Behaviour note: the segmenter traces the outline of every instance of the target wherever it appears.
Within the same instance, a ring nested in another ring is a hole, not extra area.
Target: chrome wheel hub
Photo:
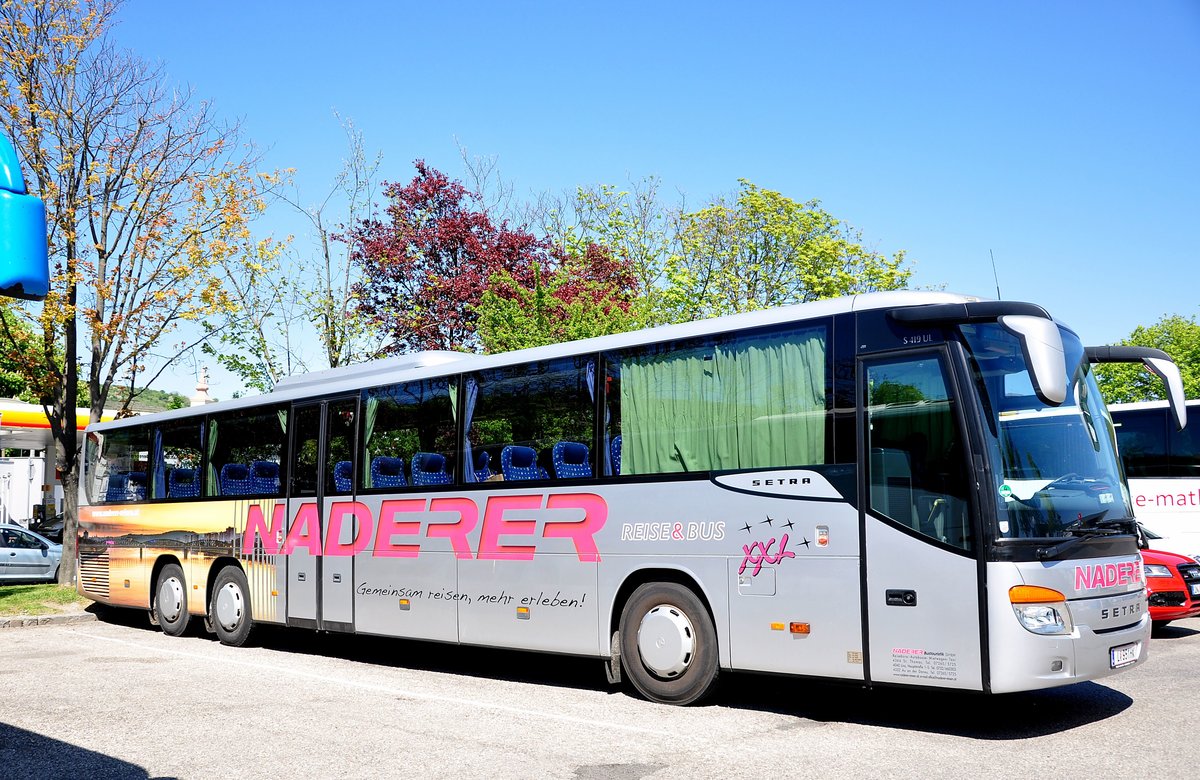
[[[243,619],[245,604],[244,595],[239,587],[234,583],[230,582],[225,584],[215,595],[215,616],[218,623],[227,631],[234,631]]]
[[[175,576],[163,579],[159,586],[156,601],[158,611],[161,618],[171,623],[175,622],[180,616],[184,609],[184,590],[183,585]]]
[[[685,671],[692,660],[695,652],[695,633],[689,618],[678,608],[669,604],[660,604],[648,611],[641,620],[637,635],[637,646],[643,665],[650,671],[661,678],[670,679],[677,677]]]

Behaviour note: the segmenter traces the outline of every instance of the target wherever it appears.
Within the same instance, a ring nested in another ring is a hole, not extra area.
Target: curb
[[[46,625],[57,625],[93,622],[97,620],[97,616],[89,612],[55,615],[29,616],[0,616],[0,630],[14,628],[21,628]]]

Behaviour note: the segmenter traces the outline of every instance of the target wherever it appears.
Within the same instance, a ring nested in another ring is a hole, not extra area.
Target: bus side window
[[[181,423],[167,424],[157,427],[154,436],[155,445],[153,475],[150,481],[151,496],[156,499],[167,498],[176,499],[200,496],[203,420],[193,419]]]
[[[510,368],[483,371],[469,377],[465,418],[471,422],[467,432],[467,443],[472,453],[482,450],[499,453],[496,460],[489,459],[489,467],[494,473],[486,479],[521,480],[541,480],[553,478],[589,478],[595,474],[592,443],[595,427],[595,359],[590,357],[536,362]],[[573,452],[583,458],[583,462],[573,462],[573,469],[555,463],[555,446],[564,442],[579,445]],[[474,471],[467,480],[473,481]]]
[[[283,458],[288,415],[286,409],[278,407],[263,407],[248,411],[235,411],[210,417],[204,438],[203,476],[205,496],[223,496],[279,495],[287,478]],[[186,491],[191,490],[185,481],[179,487]],[[180,461],[189,460],[185,454]]]
[[[1122,410],[1115,417],[1119,453],[1124,463],[1127,477],[1165,477],[1169,475],[1167,409]]]
[[[1200,477],[1200,425],[1190,425],[1181,431],[1175,430],[1174,424],[1165,426],[1169,429],[1169,476],[1174,477]],[[1161,409],[1164,420],[1168,418],[1168,409]]]
[[[935,355],[869,364],[866,370],[866,390],[869,500],[871,509],[905,527],[949,545],[969,551],[973,546],[966,490],[965,454],[954,408],[956,401],[949,393],[943,365]]]
[[[819,322],[634,347],[606,354],[606,418],[604,422],[607,475],[676,473],[796,467],[826,463],[832,404],[828,323]]]
[[[132,427],[108,433],[103,439],[100,461],[106,463],[107,467],[103,480],[104,495],[92,497],[111,503],[139,502],[148,499],[147,482],[147,469],[151,447],[151,430],[146,427]]]
[[[454,473],[456,428],[455,405],[458,387],[443,377],[368,389],[363,392],[361,401],[364,423],[358,448],[359,489],[388,490],[413,486],[439,486],[451,482]],[[420,456],[438,455],[442,460],[436,477],[427,481],[425,472],[413,472],[412,467],[415,458],[418,469],[437,460]]]

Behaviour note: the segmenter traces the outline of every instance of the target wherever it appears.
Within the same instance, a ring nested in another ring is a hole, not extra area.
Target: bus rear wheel
[[[172,563],[164,566],[160,572],[155,585],[154,602],[152,606],[153,616],[165,634],[172,636],[182,636],[186,630],[191,616],[187,609],[187,597],[186,582],[182,568],[176,564]]]
[[[222,644],[233,646],[242,646],[247,640],[253,626],[248,583],[244,573],[235,566],[228,566],[220,571],[215,582],[209,609],[209,619],[215,633]]]
[[[620,634],[622,667],[636,690],[647,699],[662,703],[684,705],[698,702],[711,691],[718,675],[718,663],[716,633],[707,609],[692,590],[676,583],[646,583],[637,588],[626,603],[621,615]]]

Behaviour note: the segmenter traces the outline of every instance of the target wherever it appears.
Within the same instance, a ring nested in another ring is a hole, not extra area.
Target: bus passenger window
[[[476,373],[468,378],[464,418],[468,426],[464,454],[469,453],[477,469],[468,475],[468,481],[475,481],[486,466],[488,481],[505,480],[587,479],[595,473],[592,462],[595,412],[595,360],[589,356],[538,362]],[[482,468],[475,458],[478,451],[488,452],[489,456]]]
[[[325,495],[349,495],[355,491],[354,468],[354,455],[357,421],[357,398],[329,402],[327,406],[325,441]]]
[[[1169,476],[1167,410],[1163,408],[1125,411],[1113,415],[1116,428],[1118,449],[1123,461],[1127,477],[1139,477],[1154,478]],[[1185,433],[1192,429],[1185,428]]]
[[[683,473],[807,466],[827,463],[830,448],[831,406],[828,325],[822,323],[660,343],[605,355],[605,410],[604,475]]]
[[[201,444],[203,418],[194,418],[183,422],[161,425],[155,438],[156,449],[151,487],[152,497],[176,499],[200,496],[200,469],[203,450]]]
[[[400,488],[442,485],[452,483],[456,433],[454,406],[457,390],[446,378],[435,378],[369,389],[362,394],[363,423],[362,440],[358,449],[360,479],[359,488],[367,490],[393,490]]]
[[[933,355],[921,358],[869,364],[866,369],[866,393],[869,503],[872,510],[905,527],[949,545],[968,550],[973,548],[966,490],[967,483],[965,453],[942,363]]]
[[[282,463],[287,425],[287,410],[278,406],[233,412],[211,417],[208,424],[205,443],[206,465],[204,472],[204,494],[210,496],[268,496],[281,494]]]
[[[149,464],[151,447],[151,429],[147,427],[131,427],[108,432],[102,436],[100,451],[96,463],[95,480],[88,483],[89,490],[96,490],[99,494],[90,494],[89,499],[94,502],[122,503],[144,501],[150,496],[147,487],[147,472]]]
[[[1200,424],[1189,425],[1179,432],[1173,424],[1169,426],[1169,456],[1170,462],[1169,471],[1171,477],[1200,477]],[[1167,410],[1163,408],[1162,413],[1165,418]]]

